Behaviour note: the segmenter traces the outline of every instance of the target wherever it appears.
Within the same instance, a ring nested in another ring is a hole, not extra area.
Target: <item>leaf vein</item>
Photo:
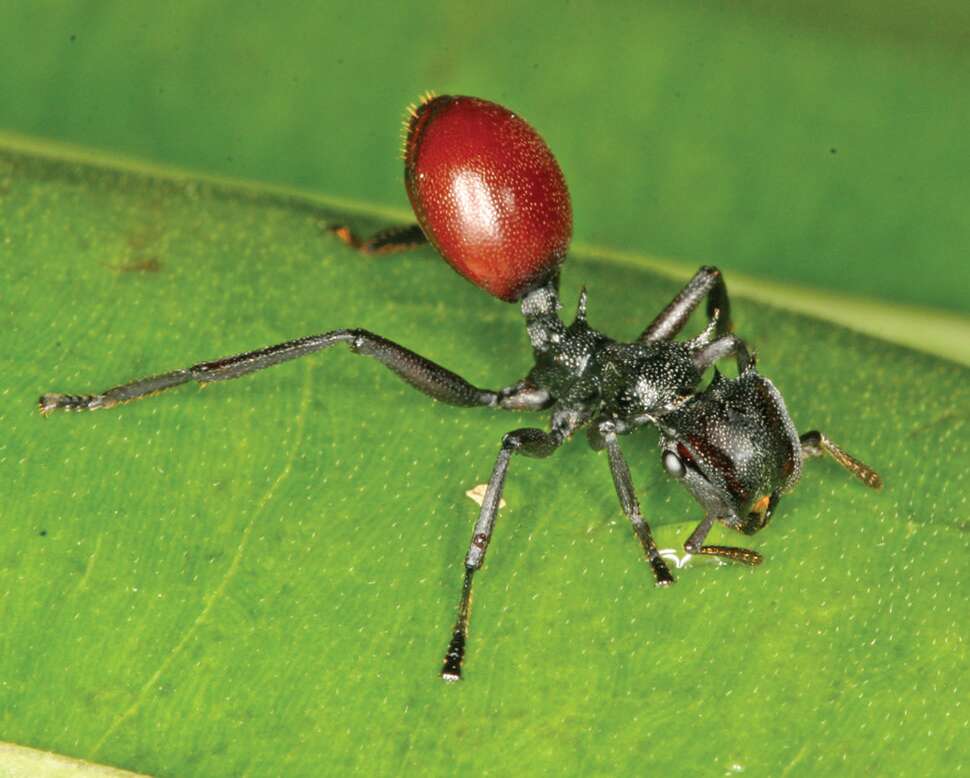
[[[281,485],[288,477],[301,446],[309,403],[312,372],[307,365],[300,402],[300,406],[293,425],[294,433],[288,446],[290,454],[280,472],[258,501],[242,534],[235,553],[219,583],[205,599],[205,604],[200,613],[142,687],[132,702],[109,726],[92,748],[91,756],[96,755],[119,728],[136,715],[144,702],[161,678],[206,622],[215,607],[223,598],[228,587],[238,573],[256,522],[275,495]]]

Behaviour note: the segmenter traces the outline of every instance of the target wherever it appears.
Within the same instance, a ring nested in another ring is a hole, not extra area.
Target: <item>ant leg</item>
[[[600,438],[607,448],[610,468],[617,494],[624,512],[630,521],[634,531],[640,542],[647,560],[650,564],[658,586],[666,586],[674,582],[674,578],[660,555],[649,526],[643,518],[630,473],[619,445],[613,422],[605,422],[599,426]]]
[[[761,563],[763,558],[757,551],[732,546],[710,545],[704,545],[703,543],[711,528],[716,517],[711,513],[700,523],[685,542],[684,547],[689,554],[712,555],[751,565],[757,565]]]
[[[327,231],[332,232],[345,244],[361,253],[371,255],[389,254],[403,251],[418,247],[427,243],[427,238],[418,224],[393,226],[379,231],[365,239],[360,238],[345,225],[335,225],[327,227]]]
[[[693,351],[692,358],[698,370],[702,372],[708,367],[714,364],[723,358],[735,355],[739,376],[754,367],[755,360],[748,350],[746,344],[739,338],[731,333],[708,343],[699,342],[697,350]]]
[[[484,495],[479,516],[474,528],[469,548],[465,560],[465,571],[456,622],[448,649],[444,658],[441,676],[446,681],[460,680],[462,663],[466,647],[470,607],[472,580],[475,572],[482,567],[489,542],[493,532],[510,458],[516,453],[539,458],[548,457],[560,446],[572,431],[571,426],[557,425],[554,419],[552,431],[548,433],[538,428],[524,428],[515,430],[505,435]]]
[[[733,329],[730,312],[730,305],[726,286],[721,273],[716,267],[704,266],[699,269],[692,278],[638,338],[639,342],[651,342],[671,339],[680,332],[691,314],[705,295],[708,297],[707,314],[709,319],[713,319],[717,310],[719,315],[716,327],[718,335],[726,334]]]
[[[840,464],[863,482],[868,487],[878,489],[882,487],[882,479],[875,471],[845,451],[831,440],[824,433],[814,430],[800,436],[802,457],[804,459],[828,454]]]
[[[135,380],[92,395],[44,394],[39,399],[40,412],[45,415],[59,409],[75,411],[108,408],[193,381],[203,384],[235,378],[326,349],[339,343],[346,343],[353,352],[373,357],[421,392],[444,403],[459,406],[487,406],[526,410],[541,409],[548,400],[547,394],[524,383],[496,392],[475,387],[453,372],[393,342],[362,329],[343,329],[289,341],[262,349],[212,361],[200,363],[187,368]]]

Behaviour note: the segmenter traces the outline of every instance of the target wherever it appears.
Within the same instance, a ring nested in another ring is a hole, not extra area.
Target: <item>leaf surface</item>
[[[813,461],[768,528],[750,541],[767,559],[759,570],[691,559],[669,590],[657,590],[617,503],[606,462],[579,437],[550,460],[515,460],[489,561],[477,581],[466,682],[446,686],[436,676],[453,620],[464,553],[477,510],[464,491],[487,480],[502,432],[544,419],[431,403],[375,364],[339,349],[201,392],[191,386],[111,411],[41,419],[34,402],[43,391],[88,392],[133,378],[335,327],[362,326],[399,341],[484,386],[499,387],[525,374],[531,359],[518,312],[472,288],[426,250],[389,259],[361,259],[324,234],[323,224],[347,220],[365,230],[381,220],[316,199],[8,150],[0,153],[0,279],[4,303],[0,356],[0,472],[5,485],[0,573],[0,732],[5,740],[155,775],[482,774],[681,774],[953,773],[966,762],[968,369],[735,295],[737,330],[758,349],[760,368],[780,387],[800,430],[819,428],[881,472],[887,487],[879,494],[863,488],[831,462]],[[633,263],[576,253],[565,266],[562,297],[568,309],[585,283],[591,324],[619,338],[634,338],[680,285]],[[687,494],[662,474],[652,430],[622,441],[647,515],[662,547],[678,548],[700,516]],[[738,541],[719,528],[713,542]]]

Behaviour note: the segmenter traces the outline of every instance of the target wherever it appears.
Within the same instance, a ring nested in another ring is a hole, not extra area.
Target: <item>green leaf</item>
[[[758,570],[691,559],[672,588],[658,591],[617,503],[605,459],[578,439],[550,460],[515,460],[487,566],[478,577],[465,682],[448,686],[436,678],[457,605],[463,556],[477,509],[464,492],[487,479],[503,431],[539,421],[526,415],[457,409],[430,402],[371,361],[337,350],[200,392],[191,386],[112,411],[42,419],[34,403],[44,391],[88,392],[128,379],[340,326],[364,326],[417,350],[482,385],[497,387],[524,375],[531,360],[517,310],[478,292],[425,250],[389,259],[361,259],[324,233],[323,224],[347,219],[364,229],[382,220],[320,199],[10,150],[0,152],[0,282],[5,302],[0,351],[0,470],[5,485],[0,573],[0,733],[8,741],[156,775],[483,774],[953,774],[967,761],[967,369],[735,294],[737,330],[758,349],[760,367],[781,389],[800,429],[820,428],[882,473],[886,488],[872,493],[829,461],[813,461],[769,528],[750,541],[767,559]],[[633,338],[679,287],[638,264],[577,253],[565,268],[563,295],[568,306],[586,284],[591,323],[618,338]],[[689,496],[662,474],[652,430],[622,441],[647,515],[662,547],[678,548],[700,515]],[[719,529],[712,542],[736,540]]]

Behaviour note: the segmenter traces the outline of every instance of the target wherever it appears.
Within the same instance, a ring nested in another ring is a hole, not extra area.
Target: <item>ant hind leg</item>
[[[200,384],[233,379],[324,350],[341,343],[345,344],[355,353],[373,358],[422,393],[447,404],[468,407],[481,406],[520,410],[538,410],[550,404],[548,394],[524,381],[499,391],[478,388],[446,368],[398,344],[363,329],[342,329],[289,341],[261,349],[198,364],[177,370],[134,380],[97,393],[84,395],[57,393],[43,394],[39,400],[39,409],[44,416],[56,410],[80,411],[108,408],[157,393],[193,381]]]
[[[346,245],[366,255],[380,255],[400,252],[422,246],[427,243],[427,238],[418,224],[394,226],[381,230],[366,238],[362,238],[356,234],[347,225],[330,225],[325,229],[335,235]]]

